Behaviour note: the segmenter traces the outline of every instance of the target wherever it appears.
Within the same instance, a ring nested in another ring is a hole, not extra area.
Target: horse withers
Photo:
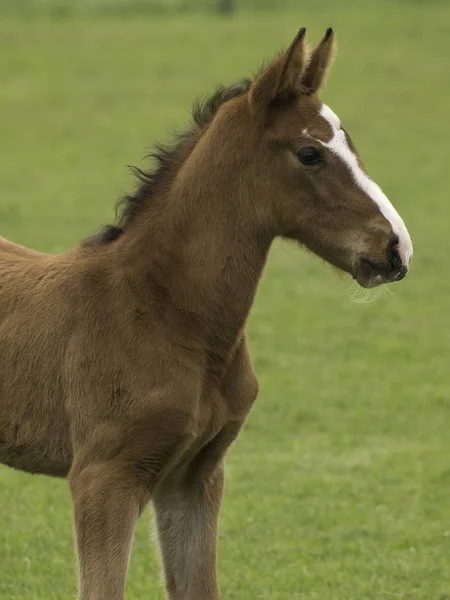
[[[336,114],[317,97],[332,57],[333,35],[331,28],[310,56],[305,47],[305,29],[301,29],[292,44],[254,79],[229,88],[220,87],[208,102],[195,108],[192,128],[169,149],[157,151],[158,167],[154,172],[138,172],[141,184],[134,195],[125,198],[119,222],[60,255],[45,255],[0,239],[0,462],[20,470],[67,478],[72,495],[79,570],[79,600],[123,600],[129,555],[135,523],[149,501],[153,504],[168,598],[172,600],[216,600],[220,597],[216,574],[217,523],[223,488],[225,451],[236,438],[257,395],[258,386],[247,348],[245,325],[271,244],[277,236],[293,238],[336,267],[350,274],[361,286],[370,287],[404,278],[413,250],[405,224],[379,187],[370,179],[351,140]]]

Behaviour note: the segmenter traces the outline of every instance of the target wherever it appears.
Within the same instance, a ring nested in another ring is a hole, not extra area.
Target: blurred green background
[[[262,389],[246,428],[229,455],[226,497],[221,517],[219,570],[224,600],[363,600],[367,599],[450,600],[450,401],[449,396],[450,304],[449,109],[450,3],[426,1],[235,0],[233,14],[219,15],[216,0],[1,0],[0,5],[0,235],[45,251],[60,252],[113,219],[115,200],[134,185],[125,165],[146,165],[141,160],[155,141],[169,141],[173,131],[187,127],[192,100],[210,93],[215,86],[255,72],[263,60],[290,42],[299,27],[306,24],[311,43],[317,42],[329,24],[335,29],[339,45],[337,60],[323,97],[343,120],[375,181],[379,182],[407,222],[416,248],[409,278],[370,301],[344,277],[340,278],[321,262],[292,245],[276,243],[249,324],[251,346]],[[76,588],[69,494],[65,482],[25,475],[0,467],[0,599],[73,600]],[[150,544],[147,514],[138,525],[127,591],[129,599],[163,599],[156,556]]]

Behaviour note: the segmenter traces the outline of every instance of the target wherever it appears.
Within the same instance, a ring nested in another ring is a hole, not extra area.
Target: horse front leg
[[[79,600],[124,600],[126,578],[134,528],[141,511],[148,501],[148,492],[138,487],[121,464],[95,464],[85,467],[81,472],[71,476],[70,483],[74,508],[74,517],[79,573]]]
[[[126,579],[133,534],[137,520],[148,502],[159,480],[192,442],[192,435],[188,433],[186,414],[173,411],[162,416],[149,418],[131,426],[126,433],[122,428],[113,435],[108,427],[98,428],[92,432],[84,446],[75,455],[69,479],[73,499],[75,528],[79,573],[79,600],[124,600]]]
[[[167,594],[170,600],[219,600],[220,596],[216,573],[217,524],[223,489],[223,467],[218,467],[216,471],[207,481],[198,482],[194,487],[182,482],[165,485],[156,491],[153,499],[159,543],[165,578]]]
[[[226,449],[235,438],[242,424],[235,422],[226,426],[200,453],[186,471],[173,473],[156,488],[152,499],[154,508],[159,543],[166,583],[166,588],[169,600],[219,600],[220,595],[216,571],[217,539],[218,521],[223,492],[224,476],[223,459]]]

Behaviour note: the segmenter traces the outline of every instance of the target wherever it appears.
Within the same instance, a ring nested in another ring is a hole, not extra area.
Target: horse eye
[[[302,148],[298,154],[299,160],[305,165],[311,165],[316,164],[322,161],[322,157],[320,153],[316,148],[312,147],[306,147]]]

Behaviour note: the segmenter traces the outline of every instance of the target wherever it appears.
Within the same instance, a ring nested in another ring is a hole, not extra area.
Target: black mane
[[[245,79],[240,82],[228,87],[222,86],[218,87],[212,96],[204,102],[198,101],[194,104],[192,113],[193,124],[190,130],[176,137],[175,142],[169,146],[157,145],[154,151],[147,156],[153,158],[157,163],[155,168],[151,170],[143,170],[137,167],[130,167],[140,183],[134,194],[125,196],[117,203],[116,210],[117,225],[107,225],[98,233],[86,240],[87,244],[107,244],[119,238],[124,232],[127,226],[138,214],[145,201],[151,198],[154,193],[156,187],[178,162],[185,149],[193,146],[204,128],[210,123],[220,107],[229,100],[242,95],[247,92],[251,84],[251,79]]]

